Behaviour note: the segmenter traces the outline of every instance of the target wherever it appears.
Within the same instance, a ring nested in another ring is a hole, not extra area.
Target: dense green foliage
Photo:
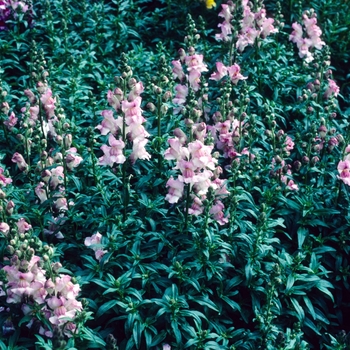
[[[224,20],[220,1],[212,8],[200,1],[138,1],[36,0],[25,13],[19,8],[6,13],[6,28],[0,31],[0,292],[0,349],[181,349],[350,349],[348,317],[350,312],[349,255],[350,230],[349,191],[350,180],[349,75],[346,70],[350,50],[348,0],[288,1],[283,5],[273,0],[265,1],[266,18],[274,18],[274,31],[261,35],[240,51],[235,44],[238,34],[242,34],[243,1],[232,1],[232,40],[216,40]],[[290,40],[292,25],[312,18],[315,11],[325,45],[310,47],[310,56],[300,54],[297,45]],[[262,10],[262,0],[249,3],[252,13]],[[116,159],[110,163],[106,153],[111,145]],[[183,140],[172,149],[174,157],[169,156],[171,140]],[[176,70],[173,60],[178,60],[187,78]],[[188,93],[182,96],[177,89],[179,84],[187,87]],[[169,183],[170,178],[179,179],[175,191]],[[190,150],[200,145],[200,155]],[[191,154],[186,162],[178,155]],[[188,175],[194,169],[193,158],[198,175]],[[220,76],[218,61],[225,66]],[[65,287],[59,286],[63,279],[69,280]]]

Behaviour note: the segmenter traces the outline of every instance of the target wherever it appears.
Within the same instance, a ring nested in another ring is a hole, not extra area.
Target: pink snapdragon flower
[[[211,77],[209,79],[218,81],[222,79],[223,77],[227,75],[227,68],[224,64],[220,62],[216,62],[216,64],[217,72],[211,74]]]
[[[126,159],[123,153],[123,150],[125,146],[124,142],[121,140],[116,139],[111,133],[109,136],[109,142],[110,146],[104,145],[101,146],[101,150],[102,150],[104,154],[103,156],[99,158],[99,164],[102,165],[108,165],[112,167],[114,163],[121,164],[123,164],[126,160]]]
[[[340,161],[338,164],[337,169],[339,173],[338,178],[338,179],[342,180],[345,184],[350,186],[350,160],[348,159],[343,160],[345,161]]]
[[[109,251],[105,250],[101,249],[102,242],[101,244],[102,239],[102,235],[98,232],[97,233],[93,235],[90,237],[85,238],[84,245],[85,243],[85,246],[89,247],[94,250],[95,254],[95,258],[99,261],[101,260],[104,254],[108,252]]]
[[[185,64],[186,62],[188,73],[189,71],[188,80],[189,82],[194,91],[198,91],[200,86],[199,84],[200,82],[201,73],[209,70],[207,68],[203,61],[203,55],[193,54],[195,55],[186,56],[185,59]]]
[[[47,196],[47,191],[46,184],[43,182],[39,182],[35,189],[35,192],[39,199],[41,204],[42,203],[44,202],[48,199]]]
[[[168,193],[165,198],[169,203],[177,203],[179,199],[183,196],[184,188],[184,183],[177,179],[176,180],[171,176],[169,180],[167,181],[166,185],[169,189],[168,188]]]
[[[78,167],[81,162],[84,159],[77,153],[77,149],[74,147],[72,147],[67,150],[67,154],[65,158],[66,165],[68,170],[72,170],[77,167]]]
[[[28,223],[26,222],[24,218],[21,218],[21,220],[20,218],[16,224],[18,229],[19,234],[20,233],[25,233],[25,232],[30,230],[31,228],[32,230],[32,226]]]
[[[0,232],[2,232],[6,237],[10,229],[10,227],[7,223],[3,222],[0,222]]]
[[[241,52],[249,45],[253,45],[257,38],[265,38],[269,35],[278,32],[278,29],[273,26],[274,20],[266,17],[266,10],[263,8],[259,8],[258,12],[254,13],[248,4],[248,1],[242,0],[243,17],[241,23],[241,28],[236,45],[237,50]]]
[[[9,115],[8,119],[3,122],[5,126],[9,129],[7,130],[12,130],[15,126],[17,123],[18,119],[15,115],[14,112],[11,112],[10,117]]]
[[[40,100],[46,113],[48,119],[55,117],[56,102],[56,98],[53,98],[52,96],[52,92],[50,88],[46,88],[48,89],[41,95]]]
[[[56,168],[52,169],[51,168],[50,186],[53,190],[56,189],[59,184],[63,184],[64,182],[64,170],[63,166],[57,166]]]
[[[181,82],[185,77],[185,74],[183,70],[182,65],[180,60],[173,60],[172,63],[173,67],[172,72],[173,72],[173,76],[174,78],[178,78]]]
[[[119,128],[118,122],[113,116],[113,111],[109,110],[105,110],[101,112],[101,113],[104,118],[100,125],[96,126],[96,128],[100,131],[102,135],[106,135],[109,133],[116,135]]]
[[[11,183],[12,183],[12,179],[11,178],[7,178],[2,174],[4,174],[4,170],[1,166],[0,169],[0,185],[5,187],[7,185]]]
[[[224,22],[218,24],[218,27],[221,28],[221,33],[215,35],[217,41],[218,40],[227,41],[231,40],[230,34],[231,36],[233,27],[231,21],[233,17],[232,12],[234,10],[234,6],[231,1],[231,5],[227,4],[221,4],[222,9],[218,16],[224,18]]]
[[[19,169],[19,170],[24,172],[28,170],[28,165],[25,161],[23,157],[20,153],[16,152],[17,153],[14,153],[11,160],[12,160],[12,162],[16,163]]]
[[[149,141],[145,138],[137,138],[133,140],[133,145],[132,152],[130,155],[130,159],[133,164],[135,163],[137,159],[146,160],[144,159],[148,160],[152,157],[151,156],[146,150],[145,146],[148,142]]]
[[[114,108],[117,112],[120,108],[120,103],[123,98],[123,93],[121,89],[119,88],[117,88],[113,91],[109,90],[107,94],[107,100],[110,106]]]
[[[334,80],[330,79],[328,79],[328,86],[323,96],[325,99],[329,99],[332,96],[337,97],[337,96],[339,93],[340,89],[339,87]]]
[[[244,77],[240,72],[240,68],[238,64],[235,64],[229,67],[225,67],[221,62],[216,62],[217,72],[212,74],[210,78],[208,78],[214,80],[218,81],[228,74],[233,84],[237,85],[238,81],[247,79],[247,77]]]
[[[309,49],[315,48],[321,50],[326,43],[320,39],[322,32],[318,26],[316,25],[317,21],[316,17],[309,18],[304,12],[303,17],[303,23],[306,30],[307,37],[303,37],[303,30],[301,25],[296,22],[292,24],[293,32],[289,35],[289,40],[295,43],[299,50],[299,57],[304,58],[306,62],[310,62],[313,60],[313,56]]]
[[[213,217],[213,219],[217,221],[220,225],[224,225],[224,224],[228,223],[228,217],[225,217],[223,211],[225,207],[224,207],[223,203],[219,200],[217,200],[210,210],[209,212]]]

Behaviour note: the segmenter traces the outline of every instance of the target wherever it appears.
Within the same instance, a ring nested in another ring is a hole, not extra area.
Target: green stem
[[[163,158],[161,152],[162,145],[161,144],[161,96],[158,96],[157,101],[157,119],[158,137],[158,166],[159,174],[163,173],[162,172],[162,160]]]
[[[187,233],[188,231],[188,220],[189,216],[188,214],[189,210],[190,196],[190,184],[187,184],[186,193],[186,204],[185,215],[185,219],[184,232]]]

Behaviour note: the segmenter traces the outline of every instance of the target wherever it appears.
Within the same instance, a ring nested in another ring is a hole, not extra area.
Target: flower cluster
[[[241,28],[237,38],[236,47],[241,53],[247,45],[253,45],[257,38],[265,38],[271,34],[279,31],[273,25],[274,19],[266,17],[266,11],[264,8],[260,8],[257,12],[253,12],[247,0],[242,0],[241,6],[242,12]],[[230,41],[233,27],[231,23],[233,17],[232,13],[236,8],[232,1],[228,1],[227,4],[222,4],[222,9],[218,16],[224,18],[224,22],[218,25],[221,29],[221,33],[216,35],[216,40]]]
[[[96,128],[104,135],[109,134],[109,145],[102,145],[101,149],[104,155],[99,158],[99,165],[108,165],[112,167],[114,163],[123,164],[126,160],[124,153],[125,144],[127,139],[133,144],[130,159],[133,164],[138,159],[150,159],[151,155],[147,152],[145,147],[148,141],[149,134],[145,129],[143,124],[146,120],[142,115],[141,103],[142,99],[140,95],[144,90],[142,82],[138,82],[132,78],[129,81],[130,92],[126,100],[124,97],[124,93],[118,88],[113,91],[108,91],[107,98],[110,105],[118,112],[122,112],[123,116],[119,116],[114,119],[112,110],[106,110],[102,111],[103,121]],[[121,140],[115,137],[119,132],[121,135]]]
[[[235,63],[235,64],[229,67],[227,67],[220,62],[216,62],[216,64],[217,72],[213,73],[209,79],[218,81],[228,74],[230,79],[233,84],[237,85],[238,81],[247,79],[247,77],[244,77],[240,72],[240,67],[239,65]]]
[[[174,138],[168,140],[170,147],[165,151],[164,158],[168,160],[176,160],[176,165],[174,168],[180,172],[176,180],[172,177],[167,181],[168,193],[165,198],[170,203],[177,203],[179,199],[183,196],[185,185],[189,186],[193,193],[193,202],[188,214],[199,215],[204,211],[203,201],[207,196],[209,189],[213,190],[215,197],[215,203],[210,210],[210,212],[219,224],[224,224],[228,221],[223,212],[224,205],[218,198],[228,194],[224,180],[218,179],[222,169],[216,166],[217,160],[211,156],[214,145],[206,145],[198,139],[187,144],[185,137],[180,138],[175,136]],[[206,131],[206,125],[201,123],[200,128]],[[194,129],[200,125],[193,124]],[[177,130],[176,134],[181,134]]]
[[[40,311],[41,315],[53,325],[64,326],[66,331],[74,331],[76,327],[74,320],[77,312],[82,310],[82,305],[76,298],[80,290],[79,285],[72,283],[70,276],[61,274],[53,280],[45,277],[46,272],[41,266],[41,261],[40,257],[34,255],[30,261],[20,260],[15,255],[11,260],[11,264],[2,268],[6,273],[7,283],[5,286],[7,297],[6,302],[10,304],[22,304],[21,308],[25,315],[34,315],[34,311],[38,305],[41,305]],[[50,336],[50,333],[42,327],[40,333]],[[27,325],[30,327],[33,320]]]
[[[19,11],[23,13],[27,12],[29,8],[27,4],[26,5],[23,1],[5,0],[0,0],[0,30],[6,30],[7,28],[7,21],[11,19],[12,13],[15,11]]]
[[[248,0],[242,0],[243,18],[241,22],[241,29],[238,35],[238,39],[236,43],[236,48],[241,52],[249,45],[253,45],[256,39],[260,38],[264,39],[271,34],[278,32],[278,29],[273,26],[274,19],[266,17],[266,11],[264,8],[260,8],[257,12],[253,12],[249,5]]]
[[[182,82],[186,78],[190,86],[194,91],[198,91],[200,87],[200,78],[202,72],[208,71],[206,64],[203,61],[203,55],[195,54],[195,51],[193,47],[190,47],[188,56],[183,49],[179,49],[180,56],[180,60],[176,60],[172,61],[173,69],[173,74],[174,78],[178,78]],[[177,93],[173,102],[181,105],[182,100],[185,100],[188,92],[188,86],[179,84],[175,88]],[[183,63],[185,64],[187,71],[187,75],[183,69]]]
[[[222,9],[218,16],[224,18],[224,20],[222,23],[218,24],[218,27],[221,28],[221,33],[215,36],[217,40],[228,41],[230,41],[233,27],[231,23],[232,17],[233,19],[232,12],[235,8],[233,2],[229,0],[227,4],[222,4]]]
[[[320,39],[322,33],[321,29],[317,25],[317,20],[315,12],[312,15],[310,19],[306,12],[303,15],[303,22],[306,32],[307,36],[303,38],[303,29],[301,25],[296,22],[292,24],[293,32],[289,35],[289,40],[295,43],[299,50],[299,57],[304,58],[306,62],[310,62],[314,59],[312,53],[308,50],[315,48],[321,50],[323,45],[326,43]]]

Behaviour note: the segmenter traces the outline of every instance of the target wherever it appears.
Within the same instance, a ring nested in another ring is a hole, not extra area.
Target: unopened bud
[[[149,111],[154,112],[156,108],[154,104],[152,102],[148,102],[150,103],[147,103],[146,107]]]
[[[308,164],[310,160],[309,159],[307,156],[303,156],[302,159],[302,163],[304,164]]]
[[[312,156],[311,163],[313,165],[315,165],[318,161],[319,163],[319,157],[315,156],[313,158]]]

